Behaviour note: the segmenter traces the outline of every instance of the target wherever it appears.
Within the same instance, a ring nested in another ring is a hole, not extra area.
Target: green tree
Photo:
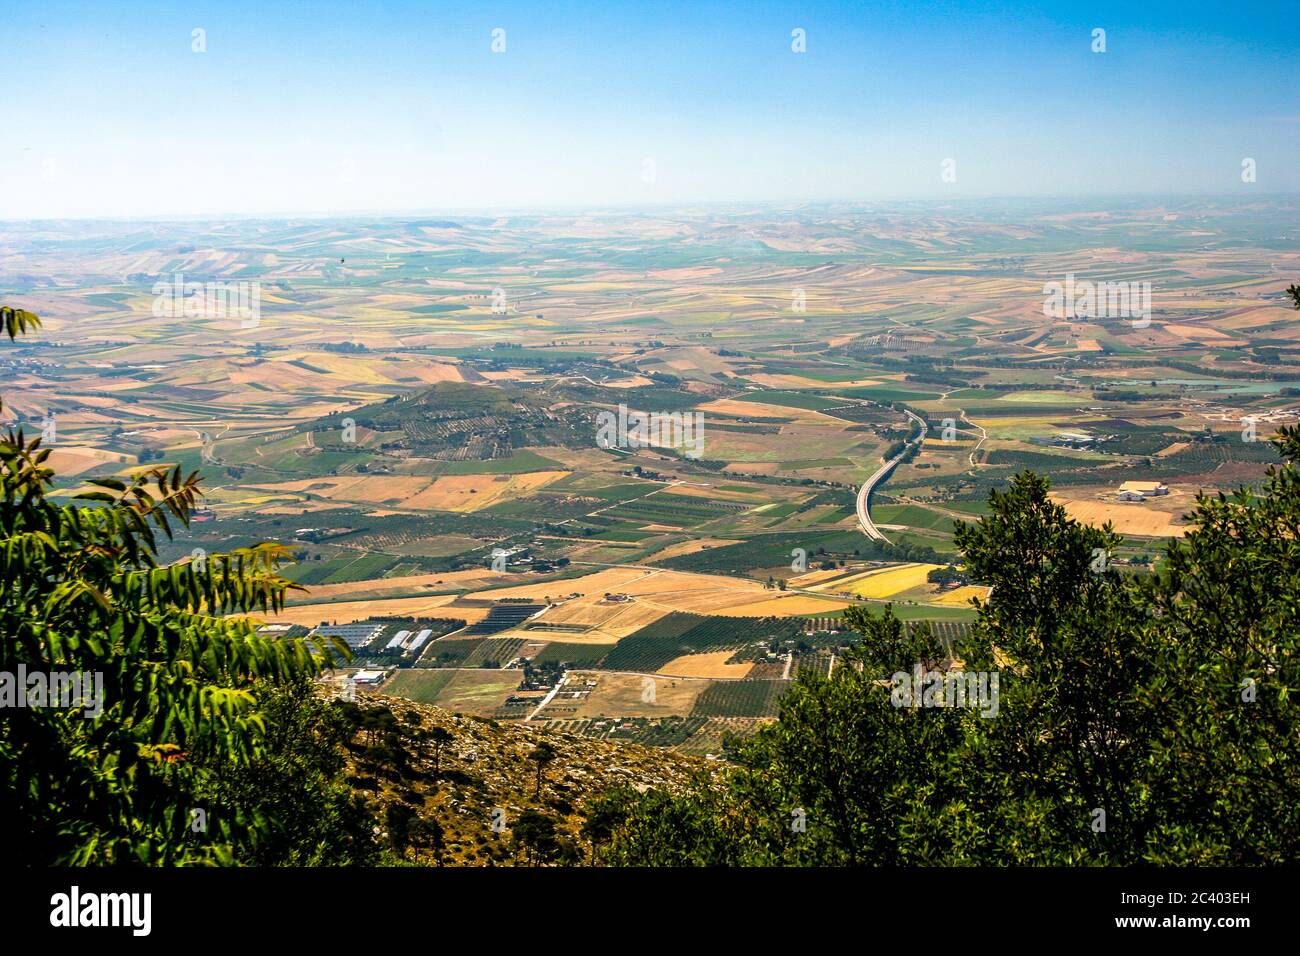
[[[244,766],[205,765],[204,786],[199,799],[209,815],[230,815],[234,807],[262,807],[269,824],[268,832],[253,850],[240,858],[240,862],[261,866],[276,865],[306,866],[374,864],[377,848],[371,836],[373,816],[344,779],[344,745],[354,733],[341,702],[326,700],[316,693],[311,681],[303,678],[281,685],[257,685],[255,689],[267,730],[261,751]]]
[[[526,851],[527,865],[533,866],[535,861],[546,862],[556,857],[561,849],[557,837],[555,823],[550,817],[534,809],[527,809],[522,812],[512,828],[512,847],[517,853],[521,850]]]
[[[440,776],[440,758],[443,747],[450,743],[454,738],[451,732],[440,726],[435,726],[429,733],[429,738],[433,744],[434,748],[434,769],[435,777]]]
[[[552,746],[544,741],[537,745],[528,755],[528,759],[536,764],[536,781],[535,796],[540,797],[545,768],[556,759],[557,754]]]
[[[779,719],[741,745],[737,766],[680,791],[630,795],[602,857],[609,863],[641,865],[805,865],[1277,864],[1300,857],[1300,732],[1292,700],[1300,672],[1300,430],[1285,427],[1275,441],[1286,463],[1270,470],[1262,492],[1198,498],[1188,535],[1171,545],[1157,574],[1123,575],[1109,561],[1119,541],[1111,529],[1081,526],[1048,498],[1048,482],[1028,471],[991,496],[988,516],[957,534],[968,576],[992,589],[966,639],[949,649],[929,631],[855,606],[844,617],[860,637],[829,678],[803,671],[780,703]],[[983,672],[1000,677],[996,711],[954,706],[902,706],[891,685],[917,666],[929,673]]]
[[[54,476],[40,438],[28,438],[19,427],[0,438],[0,653],[0,673],[83,674],[99,682],[98,708],[6,707],[0,717],[0,835],[13,858],[35,865],[230,863],[250,858],[277,830],[265,804],[230,804],[223,813],[203,814],[214,774],[253,766],[266,755],[269,725],[257,691],[312,677],[347,653],[342,642],[261,637],[247,614],[280,609],[290,582],[276,573],[286,550],[270,543],[159,567],[156,533],[171,534],[174,522],[186,523],[200,493],[198,475],[152,468],[127,480],[97,479],[70,503],[57,504],[47,496]],[[5,306],[0,314],[9,337],[40,327],[33,314]]]
[[[615,789],[599,795],[592,799],[584,809],[584,820],[580,830],[581,835],[588,840],[590,847],[588,862],[594,866],[596,862],[599,848],[615,839],[631,812],[634,801],[634,792],[624,789]]]

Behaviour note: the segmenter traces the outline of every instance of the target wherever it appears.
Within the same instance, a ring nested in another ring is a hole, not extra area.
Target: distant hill
[[[317,447],[336,446],[347,419],[357,426],[384,433],[379,447],[389,451],[401,450],[420,457],[456,460],[480,460],[509,457],[516,449],[545,446],[575,448],[596,448],[596,412],[602,408],[616,408],[621,404],[635,410],[688,410],[700,402],[701,396],[659,383],[636,388],[615,388],[577,378],[559,384],[525,389],[508,386],[442,382],[382,401],[320,418],[305,429],[317,433]]]
[[[380,402],[328,416],[309,425],[310,432],[323,433],[317,445],[334,445],[349,419],[357,426],[384,433],[381,446],[387,450],[403,450],[420,457],[457,460],[479,460],[509,457],[515,449],[533,446],[591,447],[595,445],[594,418],[578,407],[549,399],[545,392],[454,382],[443,382]]]
[[[409,232],[417,232],[422,229],[461,229],[462,227],[459,223],[448,220],[422,220],[403,223],[405,229]]]

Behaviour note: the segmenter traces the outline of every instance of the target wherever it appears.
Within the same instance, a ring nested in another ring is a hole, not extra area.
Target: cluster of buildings
[[[1032,437],[1028,439],[1030,443],[1042,446],[1078,449],[1092,449],[1115,436],[1103,436],[1072,432],[1061,432],[1052,438],[1038,437]]]

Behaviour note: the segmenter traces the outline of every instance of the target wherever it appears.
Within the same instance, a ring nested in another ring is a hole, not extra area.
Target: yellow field
[[[548,639],[580,644],[612,644],[669,613],[666,609],[640,601],[617,603],[606,603],[601,594],[593,593],[547,610],[537,619],[541,623],[587,627],[591,630],[573,633],[536,631],[528,632]]]
[[[438,477],[429,487],[403,501],[406,508],[442,510],[466,513],[473,512],[527,495],[567,475],[566,471],[542,471],[515,475],[471,475]]]
[[[626,608],[626,604],[607,602],[597,594],[585,597],[548,609],[543,616],[544,623],[596,627],[606,622]]]
[[[580,635],[565,635],[563,641],[574,643],[593,643],[604,642],[613,643],[656,621],[668,612],[660,607],[639,601],[628,604],[624,604],[619,612],[591,631]]]
[[[717,547],[738,543],[736,539],[703,538],[686,541],[671,545],[658,552],[654,553],[649,560],[655,562],[678,556],[696,553],[706,548]]]
[[[946,606],[957,606],[964,607],[969,606],[970,599],[977,597],[983,600],[987,599],[990,589],[985,587],[977,586],[961,586],[943,594],[932,597],[930,603]]]
[[[273,505],[256,509],[258,513],[269,515],[298,515],[323,512],[347,508],[348,504],[341,502],[306,501],[299,498],[288,504]],[[384,514],[392,514],[397,512],[381,512],[377,511],[371,513],[371,517],[378,517]],[[249,499],[241,499],[235,498],[231,501],[242,504],[247,504]]]
[[[71,447],[52,446],[50,455],[44,465],[54,469],[57,474],[70,476],[77,475],[107,463],[124,463],[135,460],[124,455],[88,447],[75,446]]]
[[[248,615],[272,623],[291,623],[314,626],[326,621],[332,624],[343,624],[364,620],[373,616],[416,616],[460,618],[474,624],[488,614],[487,607],[447,607],[456,600],[456,594],[439,596],[378,599],[331,603],[319,603],[290,606],[277,613]]]
[[[680,483],[671,486],[671,493],[675,495],[733,501],[744,503],[764,504],[772,501],[772,491],[767,489],[751,491],[732,491],[709,485],[703,486],[695,484]]]
[[[374,476],[358,475],[343,477],[325,477],[249,486],[261,490],[278,492],[309,493],[330,500],[335,499],[366,503],[381,503],[401,501],[417,493],[429,484],[429,479],[419,477],[386,475],[382,482],[374,480]]]
[[[567,581],[530,583],[491,592],[494,598],[523,597],[538,599],[547,595],[558,597],[574,592],[599,597],[606,592],[616,593],[627,591],[627,586],[652,576],[656,573],[649,569],[627,568],[608,568],[586,576]]]
[[[867,571],[860,575],[823,584],[815,589],[850,593],[867,598],[885,598],[924,585],[930,571],[940,566],[933,564],[916,563]]]
[[[754,667],[752,662],[729,664],[725,662],[735,653],[734,649],[700,654],[684,655],[669,662],[659,669],[656,673],[668,676],[741,679]]]
[[[795,420],[815,420],[828,421],[827,417],[810,410],[752,402],[745,402],[728,399],[719,399],[696,407],[699,411],[747,418],[762,417]]]
[[[797,594],[785,594],[758,601],[739,604],[713,610],[702,608],[696,612],[725,616],[756,617],[797,615],[804,614],[829,614],[848,606],[848,602],[828,596],[824,598]]]

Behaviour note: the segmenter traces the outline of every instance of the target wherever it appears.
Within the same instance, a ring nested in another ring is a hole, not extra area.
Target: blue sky
[[[6,91],[0,105],[6,145],[0,152],[0,218],[430,211],[615,206],[722,201],[874,200],[1036,195],[1241,194],[1300,191],[1300,53],[1294,40],[1295,3],[674,3],[259,2],[3,4],[0,13]],[[1257,182],[1241,183],[1241,161],[1255,159]],[[791,51],[793,29],[806,30],[806,53]],[[1106,53],[1093,53],[1093,28],[1106,30]],[[207,52],[192,52],[193,29],[205,30]],[[505,52],[490,49],[495,28],[505,30]],[[942,179],[946,159],[954,160],[955,182]]]

